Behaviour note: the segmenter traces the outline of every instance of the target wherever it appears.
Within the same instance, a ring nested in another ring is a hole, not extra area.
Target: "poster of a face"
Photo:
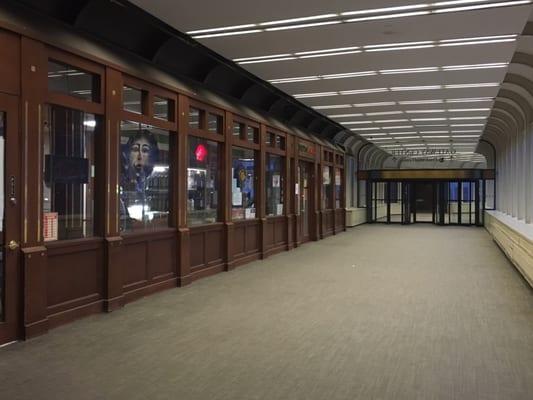
[[[123,185],[123,189],[130,190],[134,189],[135,191],[140,192],[143,190],[145,181],[152,173],[155,164],[158,158],[159,151],[157,141],[154,135],[149,131],[145,129],[129,135],[127,142],[122,145],[122,159],[123,167],[121,179]]]
[[[149,179],[152,174],[159,157],[159,147],[155,136],[148,129],[143,129],[135,131],[127,130],[122,132],[121,139],[121,146],[120,209],[122,224],[122,230],[130,230],[134,221],[142,222],[148,220],[150,215],[149,198],[147,192],[149,184]]]

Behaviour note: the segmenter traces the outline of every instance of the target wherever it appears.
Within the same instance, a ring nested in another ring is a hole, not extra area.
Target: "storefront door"
[[[311,198],[312,193],[311,190],[311,171],[312,165],[308,162],[300,161],[298,171],[299,169],[299,209],[300,211],[299,236],[302,242],[310,240],[310,222],[311,212],[310,214]]]
[[[20,314],[20,267],[19,262],[20,254],[20,202],[19,153],[20,145],[18,123],[18,101],[16,97],[0,94],[0,207],[0,338],[0,345],[17,339],[19,335]]]

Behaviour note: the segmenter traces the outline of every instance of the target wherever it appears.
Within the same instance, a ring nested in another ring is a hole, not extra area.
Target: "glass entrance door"
[[[298,200],[300,220],[299,221],[299,236],[301,241],[304,242],[310,240],[310,215],[311,197],[312,193],[311,192],[311,169],[312,167],[310,163],[303,161],[299,161],[298,172],[298,179],[299,189]]]
[[[14,340],[19,336],[20,311],[19,306],[20,280],[19,257],[20,223],[19,218],[20,214],[19,195],[19,151],[20,147],[18,131],[18,101],[16,97],[0,94],[0,245],[0,345]]]

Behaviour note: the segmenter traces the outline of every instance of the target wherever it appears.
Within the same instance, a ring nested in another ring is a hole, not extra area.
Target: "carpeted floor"
[[[347,232],[198,282],[186,288],[170,290],[136,302],[115,313],[96,315],[52,331],[47,335],[0,349],[0,399],[69,400],[125,399],[242,400],[264,399],[273,400],[450,400],[533,400],[533,293],[482,228],[368,225],[351,229]]]

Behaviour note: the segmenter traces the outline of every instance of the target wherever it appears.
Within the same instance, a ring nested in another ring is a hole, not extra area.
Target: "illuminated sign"
[[[203,144],[199,144],[196,148],[194,152],[195,156],[197,161],[202,162],[204,161],[208,153],[208,152],[206,148]]]
[[[300,154],[305,155],[310,157],[314,157],[316,153],[315,152],[315,146],[316,145],[303,142],[299,142],[298,145],[298,150]]]

